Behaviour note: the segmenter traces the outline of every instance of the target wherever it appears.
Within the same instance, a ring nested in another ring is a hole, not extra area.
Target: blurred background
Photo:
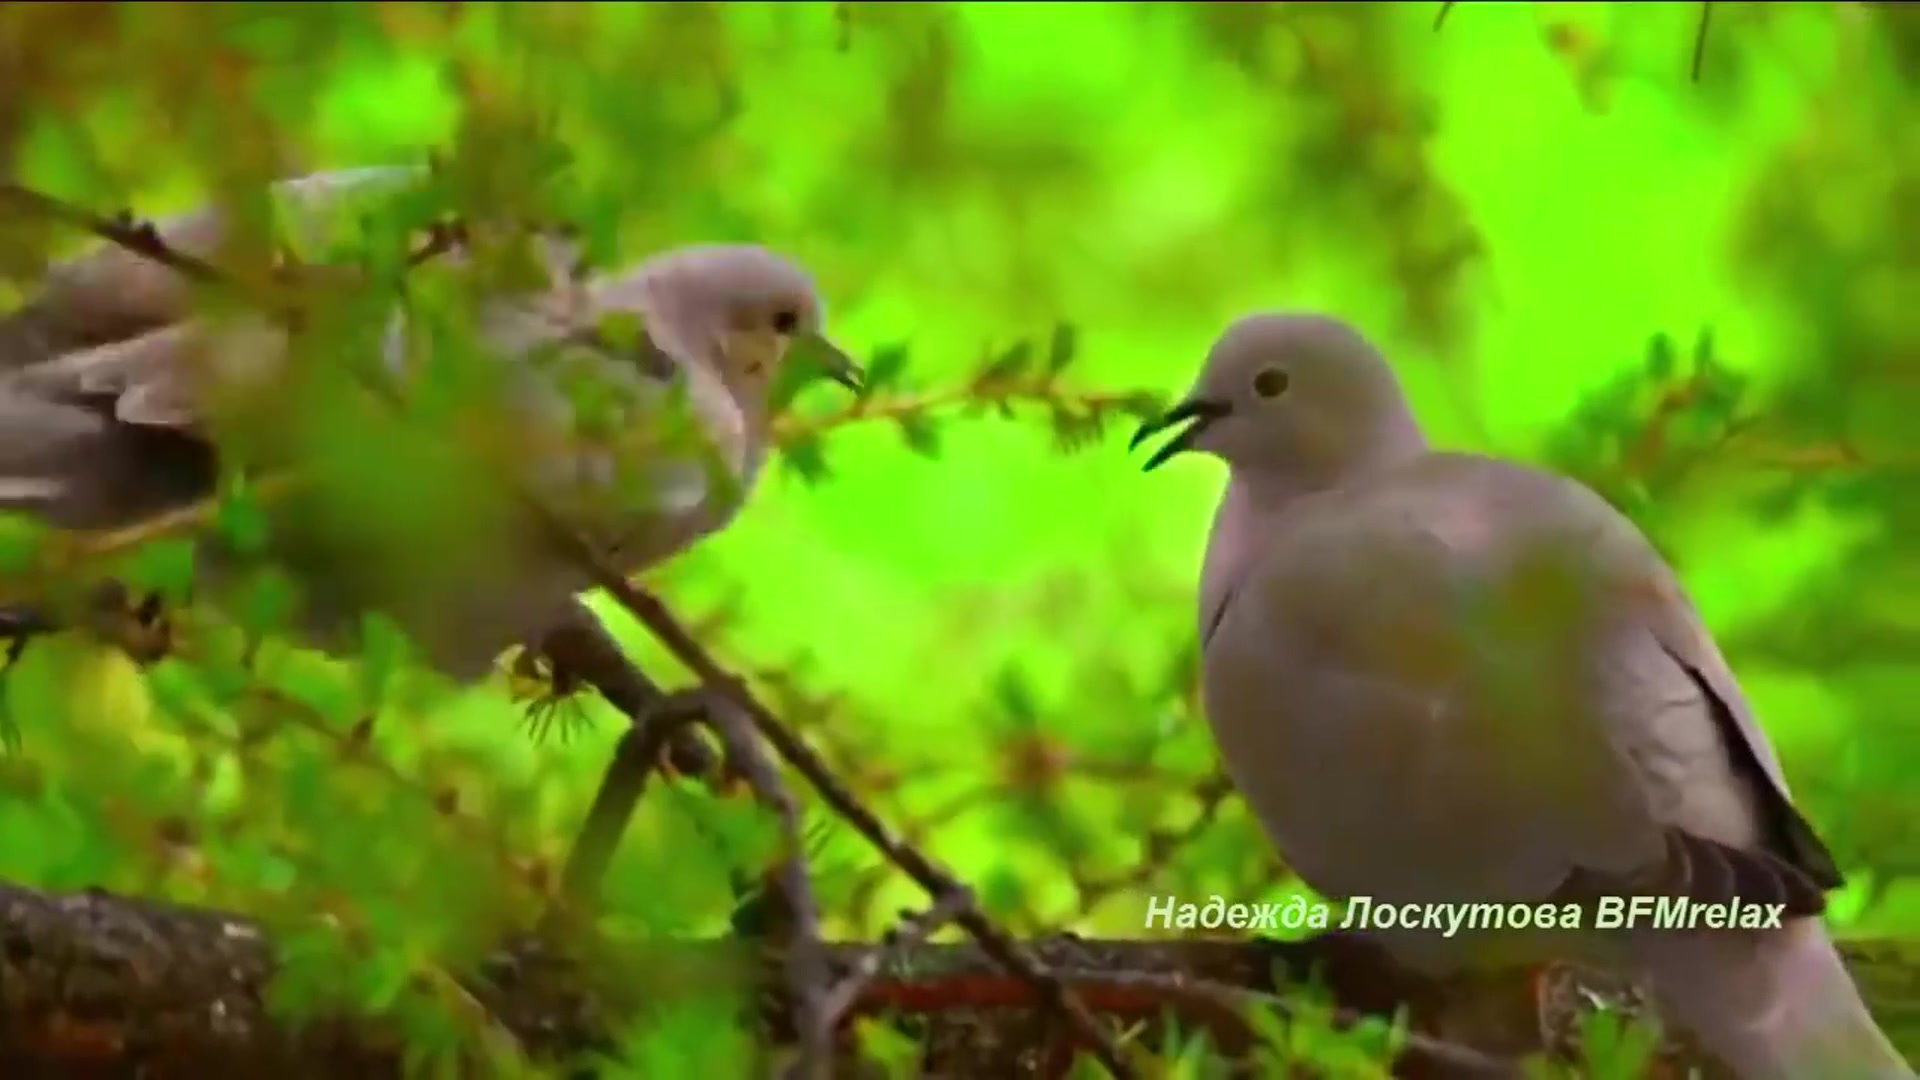
[[[835,339],[892,375],[857,419],[829,386],[802,392],[781,422],[784,449],[735,529],[647,578],[728,664],[744,671],[890,824],[927,847],[1017,929],[1138,937],[1152,896],[1280,900],[1296,889],[1222,782],[1193,700],[1195,582],[1222,467],[1193,457],[1145,478],[1122,448],[1132,425],[1113,402],[1181,393],[1224,323],[1255,308],[1322,308],[1355,321],[1392,357],[1436,441],[1551,465],[1586,480],[1628,511],[1669,554],[1742,677],[1802,804],[1851,878],[1831,917],[1847,934],[1920,932],[1920,430],[1920,22],[1913,7],[1843,3],[1601,4],[50,4],[0,5],[0,175],[105,211],[166,212],[265,178],[488,145],[503,158],[565,152],[573,207],[624,261],[681,241],[754,240],[797,256],[820,277]],[[174,684],[104,662],[95,689],[12,701],[0,774],[0,879],[51,887],[103,886],[249,910],[346,909],[409,950],[461,949],[468,927],[517,909],[475,882],[551,878],[624,722],[594,701],[572,739],[530,739],[504,681],[455,697],[388,702],[368,752],[341,750],[346,714],[247,754],[222,750],[181,724]],[[609,917],[651,930],[717,929],[729,905],[725,867],[688,851],[751,852],[770,835],[753,810],[678,784],[646,800],[607,883]],[[810,808],[828,934],[868,937],[923,897],[821,810]],[[75,238],[0,215],[0,271],[16,301]],[[602,605],[653,673],[685,681],[628,619]]]

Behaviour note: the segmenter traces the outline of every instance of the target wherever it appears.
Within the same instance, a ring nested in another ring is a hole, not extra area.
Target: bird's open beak
[[[1185,422],[1186,426],[1173,438],[1164,444],[1147,459],[1142,468],[1143,473],[1152,471],[1173,457],[1192,448],[1193,443],[1207,427],[1230,412],[1230,405],[1196,398],[1184,401],[1174,406],[1158,418],[1143,423],[1128,443],[1128,450],[1132,451],[1149,437]]]
[[[860,366],[843,350],[822,335],[814,333],[806,335],[799,340],[803,352],[819,365],[827,376],[850,391],[857,393],[863,388],[864,373]]]

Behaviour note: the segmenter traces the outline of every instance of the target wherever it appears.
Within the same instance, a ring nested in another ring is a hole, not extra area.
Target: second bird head
[[[762,401],[783,365],[795,361],[814,365],[826,376],[854,391],[860,389],[861,368],[824,335],[824,307],[811,276],[792,260],[756,245],[701,245],[674,249],[647,260],[631,282],[620,282],[614,288],[637,286],[645,298],[649,334],[670,354],[707,359],[741,401]]]
[[[1318,314],[1263,313],[1234,321],[1213,345],[1188,395],[1161,416],[1143,424],[1128,446],[1133,450],[1152,435],[1177,427],[1181,430],[1148,458],[1143,468],[1149,472],[1181,452],[1211,453],[1236,470],[1288,473],[1307,485],[1329,482],[1385,453],[1425,444],[1390,365],[1359,332],[1341,320]]]

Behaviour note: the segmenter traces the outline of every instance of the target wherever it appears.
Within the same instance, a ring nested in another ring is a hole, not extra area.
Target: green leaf
[[[413,975],[412,959],[403,948],[387,945],[365,959],[355,972],[356,1002],[376,1012],[391,1008],[409,988]]]
[[[249,631],[258,634],[275,632],[286,626],[299,605],[299,592],[297,584],[291,576],[275,567],[267,566],[254,572],[234,609],[236,622]]]
[[[239,555],[256,555],[264,552],[269,536],[269,520],[251,485],[242,480],[236,480],[223,495],[217,508],[214,525],[219,536]]]
[[[1101,437],[1105,429],[1105,414],[1099,411],[1090,411],[1083,414],[1078,414],[1063,408],[1055,408],[1052,413],[1051,423],[1056,449],[1063,453],[1074,453],[1091,445]]]
[[[9,754],[18,753],[22,746],[21,733],[11,708],[5,671],[0,669],[0,753]]]
[[[282,928],[275,936],[276,972],[268,987],[266,1004],[271,1015],[285,1020],[310,1015],[338,1002],[340,995],[339,979],[348,962],[338,931],[324,925],[306,924]]]
[[[1670,377],[1674,371],[1676,356],[1671,338],[1664,333],[1659,333],[1650,338],[1646,358],[1646,370],[1648,375],[1656,379],[1664,379]]]
[[[675,809],[685,813],[695,828],[707,841],[711,850],[728,870],[757,873],[771,863],[779,851],[783,837],[773,816],[756,801],[714,795],[702,789],[685,791],[685,798],[676,798],[673,803]]]
[[[744,1030],[738,1019],[738,1002],[729,995],[709,993],[683,996],[658,1003],[644,1025],[634,1028],[622,1039],[617,1063],[626,1067],[613,1069],[608,1075],[669,1076],[697,1073],[721,1076],[746,1076],[755,1071],[756,1049],[751,1031]]]
[[[939,427],[932,419],[924,414],[911,412],[902,414],[896,419],[904,441],[912,452],[928,459],[938,459],[942,447]]]
[[[1659,1035],[1650,1027],[1622,1014],[1603,1009],[1583,1013],[1578,1023],[1582,1055],[1592,1077],[1639,1077],[1651,1062],[1659,1044]]]
[[[1016,667],[1010,665],[1003,669],[995,681],[993,689],[994,700],[1002,712],[1018,729],[1031,730],[1039,726],[1040,714],[1030,684],[1024,674]]]
[[[897,384],[905,369],[909,355],[907,346],[903,343],[881,347],[875,351],[864,374],[862,396],[867,396]]]
[[[1030,342],[1022,341],[1012,346],[986,366],[976,377],[976,383],[993,383],[1010,381],[1017,378],[1027,370],[1032,360],[1032,346]]]
[[[162,537],[141,545],[126,558],[122,577],[135,591],[158,594],[166,603],[183,604],[190,594],[194,580],[196,559],[194,539],[183,537]]]
[[[48,527],[39,520],[25,514],[14,512],[0,512],[0,577],[29,575],[38,562],[42,544],[49,531]]]
[[[745,493],[739,478],[714,446],[703,439],[696,448],[709,504],[718,507],[736,507],[743,501]]]
[[[804,481],[810,484],[822,482],[832,474],[825,453],[822,439],[818,436],[807,436],[793,440],[782,446],[782,457],[786,466],[797,474]]]
[[[1712,327],[1703,327],[1697,336],[1693,355],[1693,362],[1696,369],[1703,372],[1717,367],[1717,357]]]
[[[411,657],[412,645],[405,633],[392,618],[377,612],[367,612],[362,615],[360,631],[360,662],[359,669],[363,708],[369,713],[378,713],[383,705],[386,692],[395,677],[404,670]]]
[[[1078,346],[1076,329],[1072,324],[1062,323],[1055,327],[1050,343],[1048,357],[1048,374],[1058,374],[1063,371],[1076,359]]]
[[[611,372],[604,367],[605,358],[596,350],[578,345],[569,345],[561,349],[553,359],[557,381],[569,404],[575,433],[591,441],[612,438],[625,428],[627,420],[626,400]]]
[[[1123,397],[1116,401],[1114,407],[1143,421],[1158,418],[1166,409],[1164,398],[1154,392],[1142,391]]]
[[[1028,883],[1008,866],[1001,864],[988,871],[979,886],[977,893],[982,911],[991,917],[999,917],[1026,909],[1031,902],[1032,897]]]
[[[596,328],[597,335],[611,348],[622,351],[631,351],[638,347],[645,334],[644,322],[636,313],[625,310],[613,310],[602,316]]]
[[[860,1017],[854,1023],[855,1042],[860,1057],[878,1067],[890,1080],[920,1075],[923,1053],[919,1042],[879,1019]]]

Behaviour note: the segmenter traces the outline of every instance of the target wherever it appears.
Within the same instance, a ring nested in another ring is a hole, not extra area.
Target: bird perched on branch
[[[1388,363],[1356,330],[1334,318],[1268,313],[1237,320],[1213,346],[1188,396],[1134,438],[1179,429],[1146,463],[1148,470],[1187,450],[1225,461],[1230,477],[1211,529],[1198,595],[1205,711],[1227,770],[1287,864],[1318,892],[1395,915],[1363,926],[1405,961],[1426,969],[1559,959],[1623,966],[1646,980],[1665,1019],[1691,1031],[1709,1051],[1752,1080],[1913,1076],[1875,1023],[1820,922],[1825,892],[1842,880],[1825,846],[1791,801],[1782,771],[1727,663],[1669,567],[1629,520],[1577,482],[1496,459],[1431,449]],[[1459,925],[1399,925],[1406,905],[1448,905],[1471,916]],[[1553,926],[1505,926],[1492,911],[1554,903]],[[1654,916],[1684,908],[1705,911],[1690,929]]]
[[[856,389],[861,371],[823,336],[823,304],[805,270],[755,245],[671,249],[624,271],[589,276],[557,233],[527,233],[487,247],[484,222],[433,232],[442,254],[381,284],[366,258],[330,280],[302,257],[261,259],[266,236],[243,236],[231,210],[206,209],[145,229],[122,220],[89,226],[113,242],[50,271],[38,296],[0,321],[0,507],[93,535],[136,529],[207,500],[235,469],[311,483],[313,500],[287,495],[270,515],[270,551],[302,587],[304,626],[316,644],[335,645],[367,609],[391,616],[439,670],[462,681],[482,675],[506,647],[531,640],[578,609],[574,597],[592,585],[577,556],[508,491],[528,493],[600,559],[629,574],[669,557],[730,522],[769,451],[769,388],[797,357]],[[324,247],[421,189],[427,170],[383,167],[284,181],[273,191],[288,226],[277,246]],[[266,282],[269,297],[292,295],[294,318],[258,303],[220,306],[214,286]],[[224,256],[272,271],[208,282]],[[509,286],[485,275],[517,257],[521,275]],[[302,271],[317,284],[308,298],[297,292]],[[325,290],[327,281],[351,279],[362,288]],[[219,558],[202,568],[218,580]]]

